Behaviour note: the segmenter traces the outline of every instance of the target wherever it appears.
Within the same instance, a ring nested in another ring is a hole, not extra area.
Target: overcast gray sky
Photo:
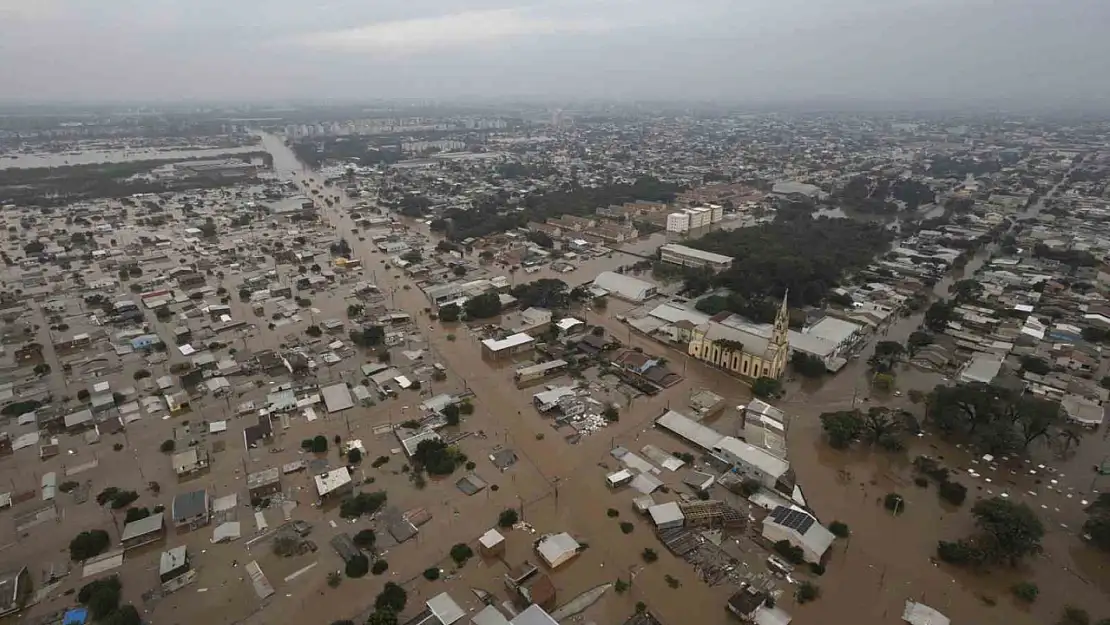
[[[1017,105],[1058,103],[1072,106],[1110,101],[1110,0],[534,0],[143,0],[0,0],[0,100],[264,100],[290,98],[512,97],[682,99],[758,102],[807,100],[1012,102]]]

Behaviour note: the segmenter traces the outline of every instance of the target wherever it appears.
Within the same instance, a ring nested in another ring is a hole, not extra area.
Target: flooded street
[[[913,441],[905,454],[866,451],[835,452],[823,442],[818,416],[823,412],[879,403],[870,393],[866,361],[876,340],[902,341],[921,324],[922,314],[897,319],[835,377],[789,386],[789,395],[780,405],[789,415],[789,457],[809,502],[824,524],[837,519],[852,527],[852,539],[835,543],[820,602],[788,608],[797,624],[888,624],[898,622],[905,599],[924,600],[959,623],[1009,622],[1017,625],[1046,623],[1058,613],[1063,601],[1085,607],[1097,618],[1110,615],[1105,556],[1082,544],[1075,534],[1084,517],[1080,500],[1092,497],[1090,466],[1109,449],[1101,433],[1085,437],[1078,453],[1064,462],[1046,450],[1037,450],[1031,464],[1003,465],[994,473],[983,465],[977,471],[994,479],[989,483],[958,474],[973,496],[992,496],[1001,492],[1027,501],[1039,512],[1048,530],[1044,553],[1016,571],[996,570],[984,576],[932,563],[937,540],[960,537],[970,529],[969,503],[956,510],[941,503],[934,489],[914,486],[909,461],[918,454],[941,456],[949,467],[965,469],[979,463],[965,450],[928,435]],[[642,446],[646,440],[667,450],[680,446],[651,427],[652,420],[673,403],[680,406],[693,388],[711,388],[734,406],[750,398],[746,384],[632,332],[614,318],[631,307],[614,300],[603,315],[591,311],[586,321],[603,325],[623,341],[666,356],[685,376],[683,383],[652,398],[639,398],[623,411],[620,422],[572,447],[555,436],[537,437],[551,428],[531,407],[530,394],[507,383],[509,373],[481,360],[479,343],[460,325],[431,322],[424,313],[428,301],[407,279],[380,268],[385,256],[355,237],[347,236],[355,255],[374,270],[379,287],[392,293],[395,306],[412,314],[447,367],[462,376],[505,440],[511,443],[532,470],[515,489],[525,507],[525,517],[542,531],[566,530],[588,539],[594,547],[557,580],[563,598],[630,572],[640,561],[639,550],[658,543],[643,526],[631,537],[623,536],[604,512],[608,506],[627,510],[627,494],[615,495],[603,485],[601,463],[612,460],[607,451],[614,445]],[[609,604],[645,600],[666,624],[731,622],[722,607],[729,594],[727,587],[710,588],[697,580],[691,567],[662,550],[660,561],[636,577],[633,591]],[[289,608],[294,621],[320,621],[324,613],[345,617],[367,601],[350,586],[321,606],[310,600]],[[516,283],[552,276],[574,285],[592,280],[598,272],[636,262],[632,255],[618,254],[582,261],[573,273],[515,273]],[[301,166],[277,136],[262,136],[280,176],[323,182]],[[1008,587],[1018,580],[1031,580],[1040,586],[1042,599],[1030,610],[1013,604]],[[444,531],[456,540],[471,540],[488,520],[460,515]],[[898,372],[899,388],[927,390],[944,379],[908,368]],[[428,540],[398,573],[416,575],[445,541]],[[325,214],[340,237],[354,226],[344,210],[353,204],[344,198]],[[877,501],[888,492],[899,492],[908,500],[906,514],[893,518]],[[977,254],[963,272],[969,276],[990,256],[990,247]],[[892,396],[887,404],[908,408],[921,418],[924,408]],[[636,251],[653,249],[664,237],[659,235],[636,244]],[[679,595],[664,583],[664,572],[679,579],[683,587]],[[957,277],[949,277],[936,285],[937,296],[944,296]],[[1047,467],[1030,476],[1028,469],[1042,462]]]
[[[635,602],[643,599],[667,623],[695,622],[716,625],[730,622],[723,606],[732,592],[725,586],[711,588],[698,581],[692,568],[662,549],[643,523],[632,537],[621,534],[618,524],[604,513],[610,507],[631,511],[632,492],[615,493],[604,486],[602,462],[615,463],[608,452],[614,445],[641,446],[650,441],[667,449],[681,446],[651,427],[652,420],[666,409],[670,401],[700,386],[712,386],[732,404],[748,398],[747,388],[726,375],[709,369],[657,397],[636,399],[618,423],[576,445],[567,445],[536,412],[530,400],[534,390],[520,390],[511,384],[511,366],[498,367],[481,360],[479,341],[460,324],[432,323],[423,312],[429,304],[418,288],[403,289],[408,280],[378,268],[374,275],[381,290],[391,292],[395,307],[411,313],[429,340],[429,346],[450,370],[462,375],[495,429],[486,432],[504,440],[519,453],[528,473],[513,477],[513,488],[494,493],[492,503],[469,499],[462,504],[476,509],[468,516],[461,505],[442,535],[428,540],[406,559],[412,564],[398,569],[400,578],[406,569],[415,577],[431,561],[442,557],[451,542],[470,541],[488,527],[495,510],[523,502],[525,518],[540,531],[568,531],[589,541],[592,547],[555,579],[565,600],[594,586],[624,577],[643,563],[639,553],[647,546],[660,550],[660,562],[636,575],[633,591],[604,602],[614,623],[632,613]],[[292,171],[307,174],[277,137],[264,136],[264,145],[274,156],[275,167],[283,176]],[[355,256],[363,259],[369,267],[380,268],[385,255],[355,237],[347,237]],[[346,201],[326,211],[327,219],[342,233],[355,226],[345,213]],[[366,602],[365,595],[352,595],[348,607],[328,600],[339,619]],[[297,620],[320,621],[321,606],[303,604]],[[603,322],[625,339],[626,328],[610,318],[590,318],[591,323]],[[663,347],[637,336],[631,343],[657,352]],[[572,283],[585,281],[585,271],[595,271],[590,264],[578,270],[583,277],[554,276]],[[681,581],[682,591],[671,590],[664,579],[667,574]],[[635,262],[631,256],[629,260],[611,259],[605,268]],[[517,273],[516,281],[531,280],[543,275]],[[682,596],[681,603],[657,599]],[[610,314],[620,310],[620,303],[615,301]],[[505,497],[511,489],[520,501]]]

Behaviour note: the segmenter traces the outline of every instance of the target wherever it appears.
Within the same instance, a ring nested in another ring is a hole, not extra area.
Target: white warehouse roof
[[[593,286],[614,294],[621,298],[633,301],[641,301],[654,295],[656,288],[654,284],[626,275],[608,271],[600,273],[594,281]]]
[[[531,343],[534,341],[533,337],[525,333],[518,333],[500,340],[486,339],[482,341],[483,345],[492,352],[496,352]]]

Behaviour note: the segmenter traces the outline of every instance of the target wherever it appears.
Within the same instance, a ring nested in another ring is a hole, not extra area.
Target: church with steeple
[[[741,376],[754,379],[760,377],[781,378],[789,360],[789,310],[785,294],[773,324],[763,324],[755,323],[737,314],[725,311],[711,317],[709,321],[695,328],[688,346],[688,354],[702,361]]]

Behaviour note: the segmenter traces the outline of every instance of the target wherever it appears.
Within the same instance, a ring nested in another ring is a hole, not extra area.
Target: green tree
[[[850,531],[848,525],[840,521],[832,521],[828,527],[831,533],[840,538],[846,538],[850,535]]]
[[[371,569],[371,573],[374,575],[380,575],[388,570],[389,566],[387,561],[383,559],[379,559],[373,562]]]
[[[69,547],[71,560],[76,561],[82,561],[96,556],[103,552],[110,544],[111,540],[107,532],[103,530],[91,530],[81,532],[71,540]]]
[[[879,407],[872,407],[863,415],[863,440],[871,444],[877,444],[889,448],[892,441],[897,439],[902,429],[902,423],[899,415],[890,409]]]
[[[820,587],[808,581],[803,581],[797,588],[795,596],[799,604],[804,604],[816,600],[820,595]]]
[[[361,450],[356,447],[352,447],[347,453],[347,462],[350,464],[359,464],[362,459],[362,454]]]
[[[1110,493],[1100,493],[1095,501],[1085,508],[1088,516],[1083,526],[1084,533],[1090,536],[1090,542],[1102,550],[1110,551]]]
[[[452,323],[458,321],[461,311],[460,307],[454,303],[449,303],[439,308],[438,313],[438,318],[443,322]]]
[[[486,319],[494,317],[500,314],[501,310],[500,298],[497,293],[493,291],[468,299],[463,307],[469,319]]]
[[[457,426],[460,422],[460,409],[458,405],[454,404],[448,404],[442,411],[448,426]]]
[[[1057,625],[1090,625],[1090,617],[1087,611],[1081,608],[1074,606],[1066,606],[1063,611],[1060,618],[1057,622]]]
[[[501,512],[498,518],[498,525],[503,528],[509,528],[513,526],[518,522],[519,518],[517,510],[512,508],[507,508]]]
[[[464,565],[469,558],[473,556],[473,551],[466,543],[458,543],[450,548],[450,555],[453,561],[459,566]]]
[[[375,600],[375,608],[380,611],[387,610],[396,613],[403,611],[407,600],[407,594],[402,587],[393,582],[387,582]]]
[[[931,304],[925,313],[924,322],[927,327],[935,332],[943,332],[946,328],[948,323],[952,318],[955,306],[954,304],[946,301],[938,301]]]
[[[374,549],[376,541],[376,535],[373,529],[363,529],[356,533],[353,539],[355,545],[364,550],[371,551]]]
[[[151,516],[150,510],[144,507],[134,507],[128,509],[124,521],[125,524],[140,520]]]
[[[326,436],[322,435],[317,435],[312,440],[311,450],[313,453],[322,454],[327,452],[328,446],[328,442]]]
[[[818,357],[799,351],[795,351],[791,359],[791,364],[795,372],[804,377],[813,378],[820,377],[826,373],[827,369],[823,361]]]
[[[349,559],[346,563],[345,568],[345,574],[351,578],[360,578],[366,575],[369,571],[370,565],[368,557],[362,554],[357,554]]]
[[[976,522],[976,532],[968,539],[959,543],[965,549],[963,554],[969,563],[1000,564],[1017,565],[1024,557],[1041,552],[1041,541],[1045,531],[1043,525],[1031,508],[1023,503],[1016,503],[1000,497],[977,501],[971,510]]]
[[[1015,584],[1011,587],[1012,592],[1016,598],[1027,603],[1031,603],[1035,601],[1039,594],[1039,589],[1037,585],[1028,581]]]
[[[874,372],[881,374],[893,371],[895,366],[902,358],[905,352],[905,348],[900,343],[893,341],[880,341],[876,346],[873,355],[868,362]]]
[[[619,421],[619,409],[614,404],[610,404],[603,410],[602,414],[605,419],[610,422],[615,422]]]
[[[940,483],[938,490],[939,496],[946,501],[954,505],[962,505],[966,498],[967,488],[957,482],[947,480]]]
[[[915,331],[910,334],[907,341],[907,349],[908,355],[912,358],[920,349],[929,345],[934,342],[933,336],[928,333],[920,331]]]
[[[99,621],[106,618],[118,609],[121,596],[121,584],[118,577],[114,575],[106,579],[94,581],[82,587],[78,594],[78,601],[88,607],[90,615],[94,619]]]
[[[1035,356],[1027,355],[1021,357],[1021,365],[1023,370],[1032,373],[1039,375],[1045,375],[1051,372],[1051,365],[1043,359]]]
[[[382,610],[379,609],[372,613],[364,625],[398,625],[398,618],[396,612],[388,609]]]
[[[894,493],[888,493],[884,498],[884,508],[896,514],[901,514],[905,508],[905,500],[900,494]]]
[[[427,580],[434,581],[440,578],[441,572],[438,567],[432,567],[425,569],[422,575]]]
[[[114,611],[105,619],[101,621],[102,625],[142,625],[142,620],[136,608],[130,604],[124,604]]]
[[[781,383],[776,379],[764,376],[756,379],[751,386],[753,395],[762,398],[773,398],[778,396],[781,391]]]
[[[860,437],[864,430],[865,425],[864,420],[859,410],[849,410],[825,413],[819,416],[824,431],[828,438],[830,446],[839,449],[847,448],[854,440]]]

